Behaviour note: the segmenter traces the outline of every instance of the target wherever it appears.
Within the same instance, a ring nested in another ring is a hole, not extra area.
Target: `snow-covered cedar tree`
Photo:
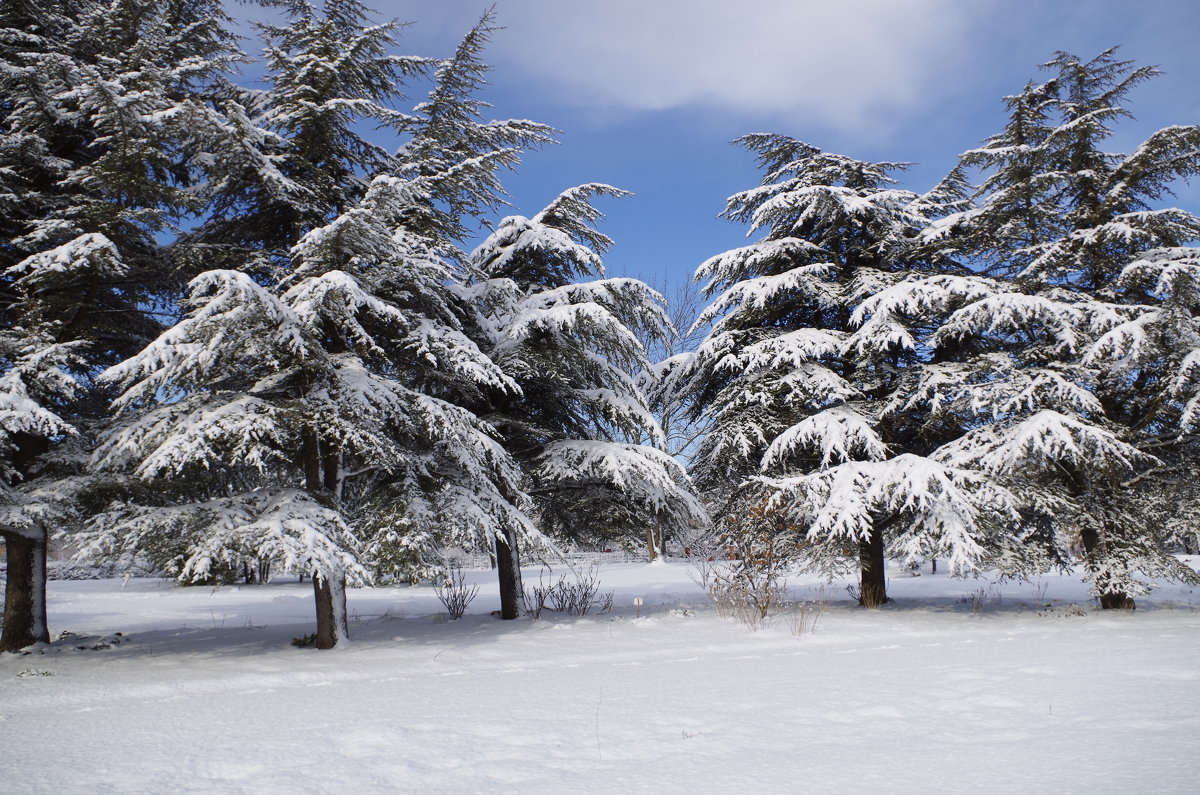
[[[1133,607],[1135,595],[1147,591],[1142,576],[1194,578],[1196,574],[1163,550],[1161,524],[1150,522],[1144,501],[1157,492],[1146,487],[1156,479],[1144,471],[1161,464],[1150,454],[1186,424],[1189,389],[1186,363],[1195,346],[1194,250],[1179,247],[1200,235],[1200,218],[1177,208],[1155,208],[1177,178],[1194,176],[1200,163],[1200,127],[1169,127],[1154,134],[1131,155],[1111,154],[1101,148],[1114,121],[1129,115],[1120,104],[1129,90],[1157,72],[1117,59],[1110,49],[1087,63],[1063,52],[1045,65],[1055,76],[1007,101],[1011,118],[1004,131],[965,155],[961,166],[983,169],[984,179],[971,208],[943,217],[926,236],[934,244],[995,275],[997,280],[977,280],[975,299],[948,316],[932,337],[947,362],[944,377],[917,390],[937,396],[944,410],[957,405],[974,419],[963,423],[971,431],[943,452],[943,460],[978,467],[1008,481],[1032,500],[1025,513],[1042,528],[1029,539],[1045,546],[1053,559],[1067,562],[1078,544],[1096,594],[1104,608]]]
[[[227,450],[199,448],[189,464],[196,489],[166,495],[175,515],[203,515],[233,491],[291,488],[294,499],[313,507],[320,532],[281,558],[317,572],[318,645],[333,645],[344,628],[342,576],[362,577],[364,565],[386,570],[402,561],[419,567],[431,544],[481,545],[496,537],[537,538],[526,518],[518,472],[482,422],[457,406],[485,403],[516,389],[464,335],[479,330],[470,305],[452,287],[461,277],[451,261],[461,256],[453,237],[463,228],[461,215],[493,207],[500,200],[495,168],[516,163],[518,146],[549,140],[549,128],[529,122],[483,122],[475,117],[482,105],[463,93],[481,84],[484,68],[476,56],[490,29],[487,15],[449,62],[390,55],[395,24],[367,25],[365,7],[352,0],[331,0],[321,5],[283,3],[291,18],[284,26],[265,25],[269,90],[259,94],[231,89],[224,105],[232,145],[210,170],[210,220],[176,244],[177,258],[228,268],[194,279],[191,318],[176,333],[216,342],[223,332],[198,319],[215,306],[277,302],[262,322],[292,314],[288,357],[268,345],[261,364],[251,362],[261,351],[225,352],[216,370],[194,371],[163,353],[179,351],[160,339],[129,368],[110,371],[108,378],[130,391],[118,405],[160,404],[149,413],[176,419],[147,421],[167,438],[148,437],[155,450],[187,437],[191,415],[177,413],[194,401],[202,417],[212,416],[206,400],[239,401],[238,388],[285,411],[268,411],[270,432],[251,440],[276,454],[246,448],[217,468],[196,463]],[[188,543],[167,546],[181,577],[200,577],[240,555],[271,554],[264,528],[288,538],[300,526],[252,524],[249,536],[240,523],[249,514],[238,507],[229,533],[209,532],[205,521],[179,521]],[[140,419],[109,439],[97,460],[112,468],[132,467],[140,477],[185,484],[180,472],[157,464],[150,447],[136,443]],[[92,549],[160,544],[152,518],[170,513],[132,505],[111,514],[110,530],[97,534]],[[400,77],[436,66],[434,93],[411,115],[395,111]],[[398,158],[359,134],[367,120],[417,142]],[[157,392],[137,391],[155,378],[183,385]]]
[[[885,555],[911,562],[944,557],[959,571],[980,567],[1000,543],[1012,513],[1007,493],[978,475],[940,462],[928,455],[955,433],[931,423],[923,407],[904,400],[911,383],[930,364],[920,306],[866,305],[876,296],[923,275],[956,271],[953,265],[923,250],[919,238],[930,214],[959,199],[951,182],[924,196],[893,188],[896,163],[871,163],[833,154],[780,135],[750,135],[738,140],[757,155],[766,173],[760,187],[730,197],[724,215],[765,233],[759,242],[710,258],[696,273],[718,296],[699,321],[714,323],[689,367],[695,410],[711,413],[713,425],[695,460],[693,474],[714,504],[718,531],[736,528],[738,546],[752,550],[758,534],[784,532],[794,535],[794,553],[808,565],[830,572],[856,564],[861,574],[860,602],[871,607],[886,602]],[[938,302],[958,301],[949,286]]]
[[[209,271],[193,279],[186,317],[137,355],[106,372],[103,379],[125,390],[115,404],[125,419],[100,443],[97,464],[124,470],[190,497],[167,508],[125,505],[112,511],[91,535],[90,545],[100,551],[153,542],[153,536],[199,526],[176,573],[183,580],[205,576],[216,561],[267,557],[314,576],[318,646],[327,649],[346,637],[344,585],[369,579],[364,565],[381,523],[350,522],[365,511],[359,502],[385,496],[390,504],[404,506],[404,521],[459,543],[491,537],[498,530],[535,537],[518,503],[520,473],[484,423],[438,394],[514,394],[518,387],[462,333],[446,265],[418,238],[394,229],[400,217],[429,196],[411,183],[382,175],[374,180],[360,203],[308,234],[292,249],[293,269],[281,284],[264,286],[236,271]],[[371,490],[353,488],[357,478],[370,478]]]
[[[425,181],[434,200],[427,208],[414,208],[404,223],[409,230],[450,247],[473,235],[467,223],[504,207],[507,194],[499,179],[500,171],[514,169],[524,151],[554,142],[552,127],[525,119],[485,119],[483,114],[492,107],[477,96],[486,87],[489,68],[480,57],[495,29],[495,10],[486,11],[476,25],[463,38],[450,58],[434,62],[433,84],[425,99],[413,108],[411,119],[403,126],[406,139],[395,154],[397,173]]]
[[[208,97],[236,52],[217,3],[209,0],[110,2],[83,0],[79,2],[8,3],[0,7],[0,225],[0,375],[12,414],[5,422],[6,538],[9,573],[4,645],[40,620],[39,638],[45,635],[44,618],[26,612],[44,604],[42,589],[47,524],[58,526],[77,508],[75,467],[64,467],[67,449],[87,435],[68,431],[88,429],[103,417],[105,403],[91,376],[137,350],[162,330],[157,313],[174,284],[159,239],[172,220],[200,208],[191,187],[203,169],[194,145],[196,129],[217,127]]]
[[[485,351],[520,387],[520,391],[480,409],[480,414],[499,430],[505,446],[528,474],[538,525],[553,538],[590,543],[614,538],[625,543],[645,536],[647,524],[676,530],[703,521],[703,513],[682,467],[661,449],[662,433],[631,373],[648,366],[637,331],[659,336],[668,333],[660,297],[644,283],[633,279],[584,278],[603,276],[601,256],[613,242],[593,226],[601,214],[590,202],[594,196],[622,196],[626,193],[603,184],[586,184],[563,192],[535,217],[507,216],[472,254],[468,265],[479,280],[470,289],[481,310]]]
[[[227,142],[212,152],[212,174],[204,192],[209,213],[203,224],[178,238],[172,250],[183,271],[194,274],[206,269],[233,268],[269,282],[291,266],[290,249],[309,231],[327,223],[360,200],[374,175],[397,172],[397,162],[385,147],[366,136],[363,130],[376,127],[397,135],[416,118],[396,109],[405,79],[428,71],[428,59],[394,54],[398,22],[371,23],[368,10],[356,0],[330,0],[321,4],[272,0],[264,4],[283,9],[285,18],[281,23],[256,26],[265,46],[266,90],[252,90],[229,85],[221,98]]]
[[[45,457],[55,440],[77,433],[57,412],[74,397],[78,385],[64,370],[69,363],[72,345],[56,344],[38,331],[17,325],[0,330],[0,521],[7,554],[5,605],[0,651],[11,651],[39,642],[50,641],[46,618],[45,587],[48,528],[62,521],[69,508],[45,483],[55,479],[41,476],[49,465]]]

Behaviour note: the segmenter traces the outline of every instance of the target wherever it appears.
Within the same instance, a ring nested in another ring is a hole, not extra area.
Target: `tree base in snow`
[[[341,639],[348,638],[348,626],[346,618],[345,589],[345,580],[334,580],[327,576],[313,576],[313,585],[316,610],[317,626],[313,645],[319,649],[330,649],[335,647]]]
[[[1104,593],[1099,598],[1101,609],[1121,609],[1132,610],[1136,608],[1136,604],[1134,599],[1126,594],[1120,593]]]
[[[45,585],[46,581],[46,541],[8,534],[5,538],[7,565],[3,630],[0,636],[0,651],[16,651],[37,643],[48,643],[50,639],[46,619]]]

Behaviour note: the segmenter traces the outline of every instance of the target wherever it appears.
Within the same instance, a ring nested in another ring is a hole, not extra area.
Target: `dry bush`
[[[460,566],[450,566],[439,582],[434,585],[435,593],[446,608],[451,620],[455,620],[463,616],[467,608],[479,591],[479,585],[467,586],[465,576]]]
[[[538,619],[546,609],[571,615],[583,616],[591,612],[605,613],[612,610],[614,597],[613,592],[599,593],[598,567],[594,563],[585,570],[571,569],[571,575],[562,575],[553,583],[547,584],[544,574],[540,575],[538,585],[525,589],[525,608],[532,618]]]

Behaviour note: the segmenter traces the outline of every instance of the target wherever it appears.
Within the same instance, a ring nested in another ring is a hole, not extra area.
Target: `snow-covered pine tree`
[[[898,163],[872,163],[832,154],[781,135],[750,135],[738,140],[756,154],[766,174],[760,187],[730,197],[724,215],[767,231],[760,242],[713,257],[699,268],[696,278],[708,280],[707,291],[721,293],[700,321],[714,324],[692,363],[692,388],[698,410],[712,414],[713,425],[695,460],[694,473],[747,554],[753,554],[760,534],[790,533],[798,555],[823,570],[835,571],[855,560],[861,575],[860,602],[871,607],[887,601],[884,567],[887,552],[910,562],[933,557],[947,558],[959,570],[978,566],[1009,510],[1006,494],[975,474],[943,465],[927,456],[946,438],[917,408],[902,398],[927,356],[919,307],[867,306],[872,297],[918,276],[951,267],[918,245],[928,212],[955,199],[952,181],[926,197],[891,187]]]
[[[265,61],[271,86],[261,100],[261,125],[277,133],[287,143],[280,155],[279,170],[304,189],[303,197],[290,196],[288,202],[270,202],[269,210],[289,247],[304,233],[352,206],[363,195],[370,176],[393,171],[395,162],[386,149],[361,135],[361,124],[371,122],[382,128],[401,131],[413,118],[393,108],[405,78],[426,69],[426,59],[392,54],[398,22],[371,24],[369,11],[359,0],[324,0],[319,7],[304,0],[285,0],[276,4],[286,10],[291,19],[284,25],[261,24],[260,31],[266,43]]]
[[[498,526],[532,533],[510,495],[517,493],[519,473],[483,424],[467,411],[436,397],[435,393],[515,392],[515,385],[463,335],[455,313],[447,266],[416,237],[392,231],[398,218],[429,197],[410,183],[384,176],[375,179],[363,200],[327,225],[310,231],[292,250],[294,269],[279,286],[264,286],[236,271],[210,271],[194,279],[187,317],[136,356],[108,371],[103,378],[125,389],[116,406],[134,412],[99,446],[98,463],[159,483],[175,497],[168,509],[140,506],[114,511],[90,540],[95,548],[146,544],[171,527],[202,526],[189,540],[177,573],[182,580],[203,578],[216,562],[252,557],[280,559],[287,568],[313,573],[317,613],[316,646],[328,649],[346,638],[344,583],[365,581],[364,547],[372,541],[350,520],[347,503],[354,476],[366,476],[393,501],[404,505],[410,521],[454,523],[460,533],[486,537]]]
[[[520,392],[480,410],[530,478],[529,492],[536,507],[536,521],[547,535],[565,541],[643,535],[648,522],[678,529],[703,521],[704,513],[681,466],[660,448],[663,435],[631,373],[649,366],[635,331],[656,335],[668,333],[659,295],[637,279],[580,279],[603,276],[601,255],[612,245],[611,239],[593,227],[601,214],[591,203],[593,197],[628,195],[610,186],[592,183],[566,190],[534,217],[508,216],[471,255],[469,267],[482,279],[471,288],[482,311],[487,352],[520,385]],[[517,610],[515,602],[505,607],[506,618]],[[649,436],[655,445],[636,443]],[[501,561],[509,562],[498,544]]]
[[[1159,324],[1169,312],[1179,322],[1188,310],[1135,310],[1174,291],[1157,277],[1166,261],[1188,253],[1145,253],[1197,239],[1200,223],[1193,214],[1175,208],[1153,209],[1175,179],[1196,174],[1200,137],[1195,127],[1171,127],[1154,134],[1133,155],[1115,155],[1100,149],[1113,121],[1129,115],[1120,104],[1129,90],[1156,72],[1118,60],[1110,49],[1087,63],[1063,52],[1045,66],[1056,73],[1051,80],[1008,100],[1010,120],[1005,132],[964,156],[963,165],[985,168],[985,181],[975,197],[978,206],[943,219],[930,237],[1006,279],[986,284],[975,301],[951,314],[934,336],[956,363],[958,387],[940,390],[941,406],[964,405],[979,425],[942,452],[945,460],[978,467],[1020,485],[1020,493],[1050,500],[1030,513],[1042,515],[1039,539],[1057,560],[1068,560],[1073,542],[1081,543],[1089,576],[1103,608],[1130,607],[1146,587],[1138,575],[1188,577],[1195,575],[1163,552],[1155,529],[1143,519],[1154,513],[1137,509],[1129,485],[1146,479],[1132,476],[1156,463],[1137,446],[1170,423],[1159,410],[1171,404],[1160,387],[1186,357],[1187,343],[1166,352],[1190,332],[1186,326],[1146,336],[1144,327]],[[1086,358],[1089,342],[1111,328]],[[1129,346],[1146,343],[1138,356]]]
[[[9,561],[8,612],[44,605],[44,593],[16,594],[13,589],[44,587],[45,529],[57,493],[60,518],[77,506],[65,481],[53,480],[63,468],[46,464],[52,452],[61,464],[64,443],[73,444],[77,436],[69,431],[98,421],[104,403],[90,377],[139,348],[162,329],[155,312],[172,283],[157,237],[176,218],[198,208],[189,187],[201,164],[190,146],[197,120],[212,114],[202,99],[236,53],[217,4],[209,0],[120,2],[85,1],[5,4],[0,12],[0,205],[0,322],[4,351],[0,371],[14,415],[5,433],[6,537],[12,527],[15,541],[6,545]],[[10,646],[32,619],[28,614],[6,619],[3,645]]]
[[[292,249],[307,232],[323,227],[361,197],[371,173],[394,163],[385,150],[360,136],[354,126],[365,119],[397,127],[406,117],[389,107],[398,93],[398,79],[421,67],[421,61],[387,54],[395,24],[367,25],[365,8],[354,0],[331,0],[319,9],[308,3],[283,3],[291,22],[282,26],[262,25],[271,88],[259,95],[223,85],[224,124],[205,125],[207,157],[215,181],[194,194],[208,200],[209,221],[174,245],[176,260],[228,265],[259,280],[247,282],[226,271],[203,273],[192,282],[192,302],[199,313],[209,298],[216,306],[244,301],[266,305],[283,300],[279,281],[292,265]],[[334,540],[350,541],[340,515],[312,513],[324,552],[312,552],[329,573],[347,567]],[[212,565],[201,555],[198,569],[187,564],[194,549],[231,547],[229,522],[213,524],[212,539],[203,538],[203,522],[184,522],[201,536],[181,545],[186,554],[178,566],[181,577],[200,577]],[[337,630],[331,614],[338,600],[327,590],[318,593],[320,642],[333,645]],[[129,549],[152,538],[155,522],[121,525],[131,531],[121,543]],[[177,389],[202,391],[204,377],[219,385],[228,374],[218,369],[193,373]],[[159,492],[184,506],[161,514],[194,517],[195,494]],[[228,463],[242,481],[262,476],[263,462],[243,463],[235,458]],[[132,447],[121,456],[103,452],[98,458],[111,468],[135,460],[138,451]],[[308,489],[325,489],[324,474],[305,470]],[[109,379],[134,388],[137,376],[115,370]],[[224,486],[200,479],[196,492],[218,494]],[[203,331],[181,327],[180,333],[200,336],[222,333],[202,323]],[[171,475],[170,469],[152,468],[139,472],[145,477]],[[282,316],[283,308],[264,310],[263,324]],[[168,373],[181,364],[166,357],[159,368]],[[258,514],[248,508],[232,512],[243,521]],[[279,552],[283,560],[295,562],[294,548]],[[319,345],[319,341],[296,339],[294,345]],[[270,347],[270,333],[262,330],[264,344]],[[331,584],[327,578],[315,583],[319,589]],[[276,364],[285,368],[289,360],[284,356]],[[103,543],[117,543],[111,533]],[[145,506],[128,510],[138,515]],[[262,510],[279,506],[259,505]]]
[[[489,66],[480,59],[495,29],[495,9],[489,9],[459,43],[452,57],[434,63],[434,82],[424,101],[415,106],[404,130],[408,138],[395,154],[399,173],[427,184],[435,201],[422,213],[415,212],[404,222],[408,230],[444,244],[455,245],[473,235],[466,223],[505,206],[506,193],[498,176],[501,169],[514,169],[524,151],[555,142],[553,127],[525,119],[485,119],[483,114],[492,107],[477,96],[486,85]]]
[[[142,354],[143,371],[113,370],[109,377],[130,389],[120,404],[153,401],[138,385],[153,378],[180,379],[185,393],[198,401],[208,382],[232,401],[241,371],[291,390],[253,396],[291,401],[283,417],[271,417],[261,442],[265,450],[241,449],[212,480],[173,494],[171,510],[115,512],[114,525],[127,533],[103,532],[93,546],[153,544],[157,515],[195,529],[177,568],[182,577],[203,576],[209,560],[276,554],[288,562],[317,570],[318,646],[334,645],[343,630],[341,576],[363,577],[362,564],[385,565],[398,548],[423,555],[434,542],[475,546],[499,533],[517,539],[537,536],[525,516],[518,475],[503,449],[489,441],[487,426],[452,404],[480,404],[515,388],[462,334],[463,326],[478,329],[469,305],[454,289],[459,273],[444,259],[460,257],[454,236],[463,228],[461,214],[491,208],[495,168],[516,163],[516,146],[548,139],[549,128],[528,122],[482,122],[475,117],[480,104],[460,93],[477,85],[484,69],[476,59],[491,17],[484,19],[451,61],[439,62],[432,99],[414,117],[393,111],[399,77],[426,67],[424,60],[389,55],[392,25],[365,26],[365,9],[354,0],[330,0],[319,10],[308,3],[286,3],[293,20],[286,26],[264,26],[273,88],[256,98],[236,93],[228,127],[245,134],[239,149],[245,167],[220,169],[212,219],[182,243],[187,249],[235,266],[252,281],[229,271],[202,274],[193,283],[193,312],[179,331],[204,346],[217,331],[199,320],[211,307],[243,301],[271,306],[258,333],[270,349],[270,319],[298,315],[291,359],[277,351],[248,347],[211,371],[190,372],[186,362],[152,358],[174,348],[158,340],[159,354]],[[106,444],[102,459],[107,466],[138,465],[139,476],[180,483],[180,471],[158,465],[149,448],[135,444],[139,421]],[[314,497],[327,511],[313,513],[319,549],[306,553],[285,537],[295,528],[264,526],[256,511],[290,510],[290,499],[308,505]],[[255,483],[268,495],[290,483],[287,499],[240,504],[209,533],[195,517],[212,513],[211,502],[231,478],[237,491]],[[366,118],[408,134],[435,163],[394,158],[356,131]],[[161,405],[156,433],[167,435],[152,444],[187,445],[186,418]],[[300,451],[290,470],[277,458],[281,438]],[[307,373],[297,356],[317,368],[300,389],[289,380],[291,371]],[[360,395],[348,386],[360,369],[372,374]],[[211,449],[190,451],[192,469]],[[361,202],[347,207],[380,170]],[[395,391],[390,403],[370,392]],[[357,473],[347,486],[344,472]]]

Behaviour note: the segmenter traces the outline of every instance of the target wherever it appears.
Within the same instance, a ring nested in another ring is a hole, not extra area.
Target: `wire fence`
[[[561,566],[564,562],[572,567],[609,564],[647,562],[648,554],[644,551],[618,550],[589,551],[563,550],[561,556],[552,553],[542,555],[532,552],[522,552],[522,566],[531,566],[544,565],[550,567]],[[488,569],[494,567],[494,559],[489,554],[453,549],[443,550],[442,555],[449,565],[467,570],[476,569]]]

